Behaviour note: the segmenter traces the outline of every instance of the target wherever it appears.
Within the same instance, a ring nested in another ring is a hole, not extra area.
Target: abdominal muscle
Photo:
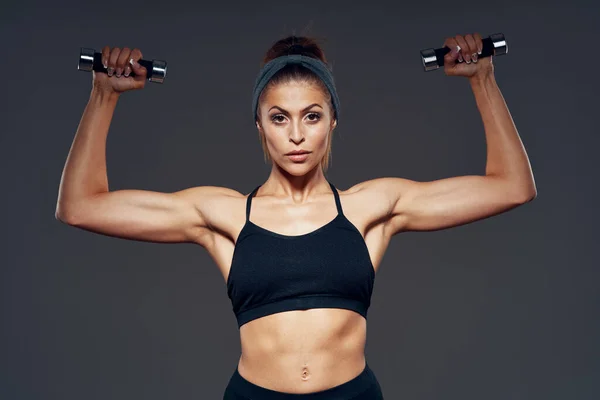
[[[289,311],[270,315],[248,322],[240,327],[240,334],[242,354],[238,364],[238,371],[243,378],[261,387],[280,392],[300,394],[322,391],[340,385],[353,379],[364,370],[366,363],[364,353],[366,338],[366,319],[354,311],[343,309],[311,309]]]

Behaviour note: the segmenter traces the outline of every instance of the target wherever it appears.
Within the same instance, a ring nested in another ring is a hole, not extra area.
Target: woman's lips
[[[308,157],[309,153],[302,153],[298,154],[288,154],[287,157],[289,157],[292,161],[297,162],[301,162],[305,161]]]

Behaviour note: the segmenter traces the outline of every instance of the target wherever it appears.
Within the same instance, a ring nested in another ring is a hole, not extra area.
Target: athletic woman
[[[492,57],[477,59],[482,49],[481,36],[476,33],[446,38],[444,45],[451,49],[444,59],[444,74],[468,79],[484,124],[487,147],[486,175],[459,176],[422,183],[399,177],[375,178],[340,191],[326,177],[334,131],[340,118],[340,105],[331,71],[321,47],[312,38],[291,36],[275,42],[266,54],[255,83],[252,112],[266,158],[273,166],[267,179],[246,195],[229,188],[208,186],[194,187],[168,194],[136,189],[109,191],[105,154],[107,134],[117,101],[125,91],[143,89],[148,71],[137,63],[143,56],[139,49],[105,47],[101,53],[107,72],[94,72],[92,90],[69,153],[61,180],[56,217],[65,223],[85,230],[132,240],[197,244],[207,250],[222,274],[240,331],[241,356],[224,394],[224,399],[312,399],[383,399],[380,385],[365,359],[367,316],[376,272],[392,236],[404,231],[431,231],[458,226],[505,212],[536,198],[536,190],[529,160],[495,79]],[[235,161],[224,156],[222,161],[235,167]]]

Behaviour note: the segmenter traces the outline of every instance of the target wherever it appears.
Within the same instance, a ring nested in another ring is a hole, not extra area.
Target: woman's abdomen
[[[325,390],[349,381],[360,374],[365,366],[364,350],[366,341],[366,320],[358,313],[343,309],[312,309],[307,310],[283,312],[258,319],[243,325],[240,329],[242,353],[238,365],[240,375],[254,384],[276,391],[290,393],[308,393]]]

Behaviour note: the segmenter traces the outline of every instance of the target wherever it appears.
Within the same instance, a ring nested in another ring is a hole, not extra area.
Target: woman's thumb
[[[459,51],[461,50],[460,46],[456,45],[444,56],[444,64],[449,66],[453,66],[455,65],[458,58]]]
[[[145,77],[147,73],[147,70],[142,65],[138,63],[135,59],[131,58],[129,62],[132,67],[132,69],[136,76],[141,76]]]

